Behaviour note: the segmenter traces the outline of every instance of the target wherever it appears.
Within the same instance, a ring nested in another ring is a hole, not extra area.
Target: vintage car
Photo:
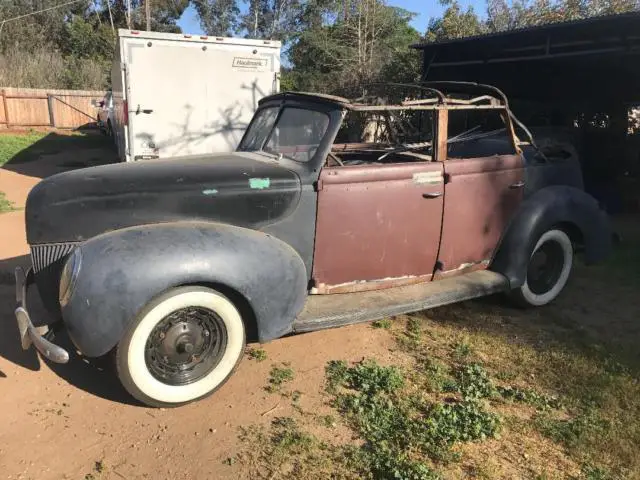
[[[94,102],[94,106],[98,108],[97,119],[97,125],[101,132],[109,136],[113,136],[113,123],[114,125],[113,117],[114,113],[113,106],[113,96],[112,91],[108,91],[105,95],[102,100],[98,102]]]
[[[33,344],[49,361],[65,363],[70,354],[52,340],[57,326],[64,327],[79,353],[90,358],[112,353],[121,383],[137,400],[152,406],[177,406],[210,395],[228,379],[243,356],[246,341],[266,342],[290,334],[379,319],[502,292],[524,306],[543,306],[556,298],[567,282],[577,248],[588,263],[602,260],[612,246],[607,218],[594,199],[584,193],[579,165],[570,148],[554,147],[539,148],[510,110],[505,96],[494,87],[464,83],[444,82],[379,87],[358,100],[308,93],[282,93],[263,98],[236,152],[95,167],[55,175],[39,183],[30,193],[26,207],[26,228],[33,266],[16,272],[18,305],[16,315],[24,349]],[[30,320],[26,302],[28,286],[34,281],[51,318]]]

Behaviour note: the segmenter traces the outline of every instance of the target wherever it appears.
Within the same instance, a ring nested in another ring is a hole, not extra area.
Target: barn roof
[[[640,101],[640,31],[640,11],[625,14],[597,17],[575,21],[551,24],[440,42],[419,44],[411,46],[422,51],[424,60],[423,78],[427,80],[462,80],[492,84],[502,89],[510,97],[544,100],[579,102],[583,101],[607,103],[614,101]]]

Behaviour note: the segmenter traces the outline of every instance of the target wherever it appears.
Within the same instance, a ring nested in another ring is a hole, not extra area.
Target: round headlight
[[[59,302],[63,308],[69,301],[74,290],[75,285],[81,266],[82,255],[80,249],[81,248],[76,248],[68,258],[63,268],[60,279],[59,290]]]

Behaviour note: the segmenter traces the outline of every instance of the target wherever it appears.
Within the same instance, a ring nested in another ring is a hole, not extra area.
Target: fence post
[[[56,127],[53,103],[53,95],[47,93],[49,120],[50,126],[51,126],[55,128]]]
[[[4,113],[5,123],[8,129],[10,123],[9,121],[6,94],[6,90],[2,90],[2,94],[3,102]]]

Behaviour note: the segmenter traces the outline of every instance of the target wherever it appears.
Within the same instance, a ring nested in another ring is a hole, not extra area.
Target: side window
[[[433,160],[434,111],[424,110],[406,110],[384,111],[381,107],[381,111],[352,111],[348,113],[340,128],[334,143],[333,154],[340,162],[340,166],[377,165],[396,163],[408,163]]]
[[[359,143],[366,143],[384,145],[405,145],[419,142],[430,143],[433,137],[434,116],[433,111],[417,110],[402,110],[389,112],[375,111],[354,111],[349,113],[343,122],[334,142],[340,144]]]
[[[506,118],[506,111],[499,109],[471,109],[469,110],[449,110],[448,115],[448,134],[447,157],[451,159],[478,158],[499,155],[511,155],[516,153],[511,137],[507,129]]]

